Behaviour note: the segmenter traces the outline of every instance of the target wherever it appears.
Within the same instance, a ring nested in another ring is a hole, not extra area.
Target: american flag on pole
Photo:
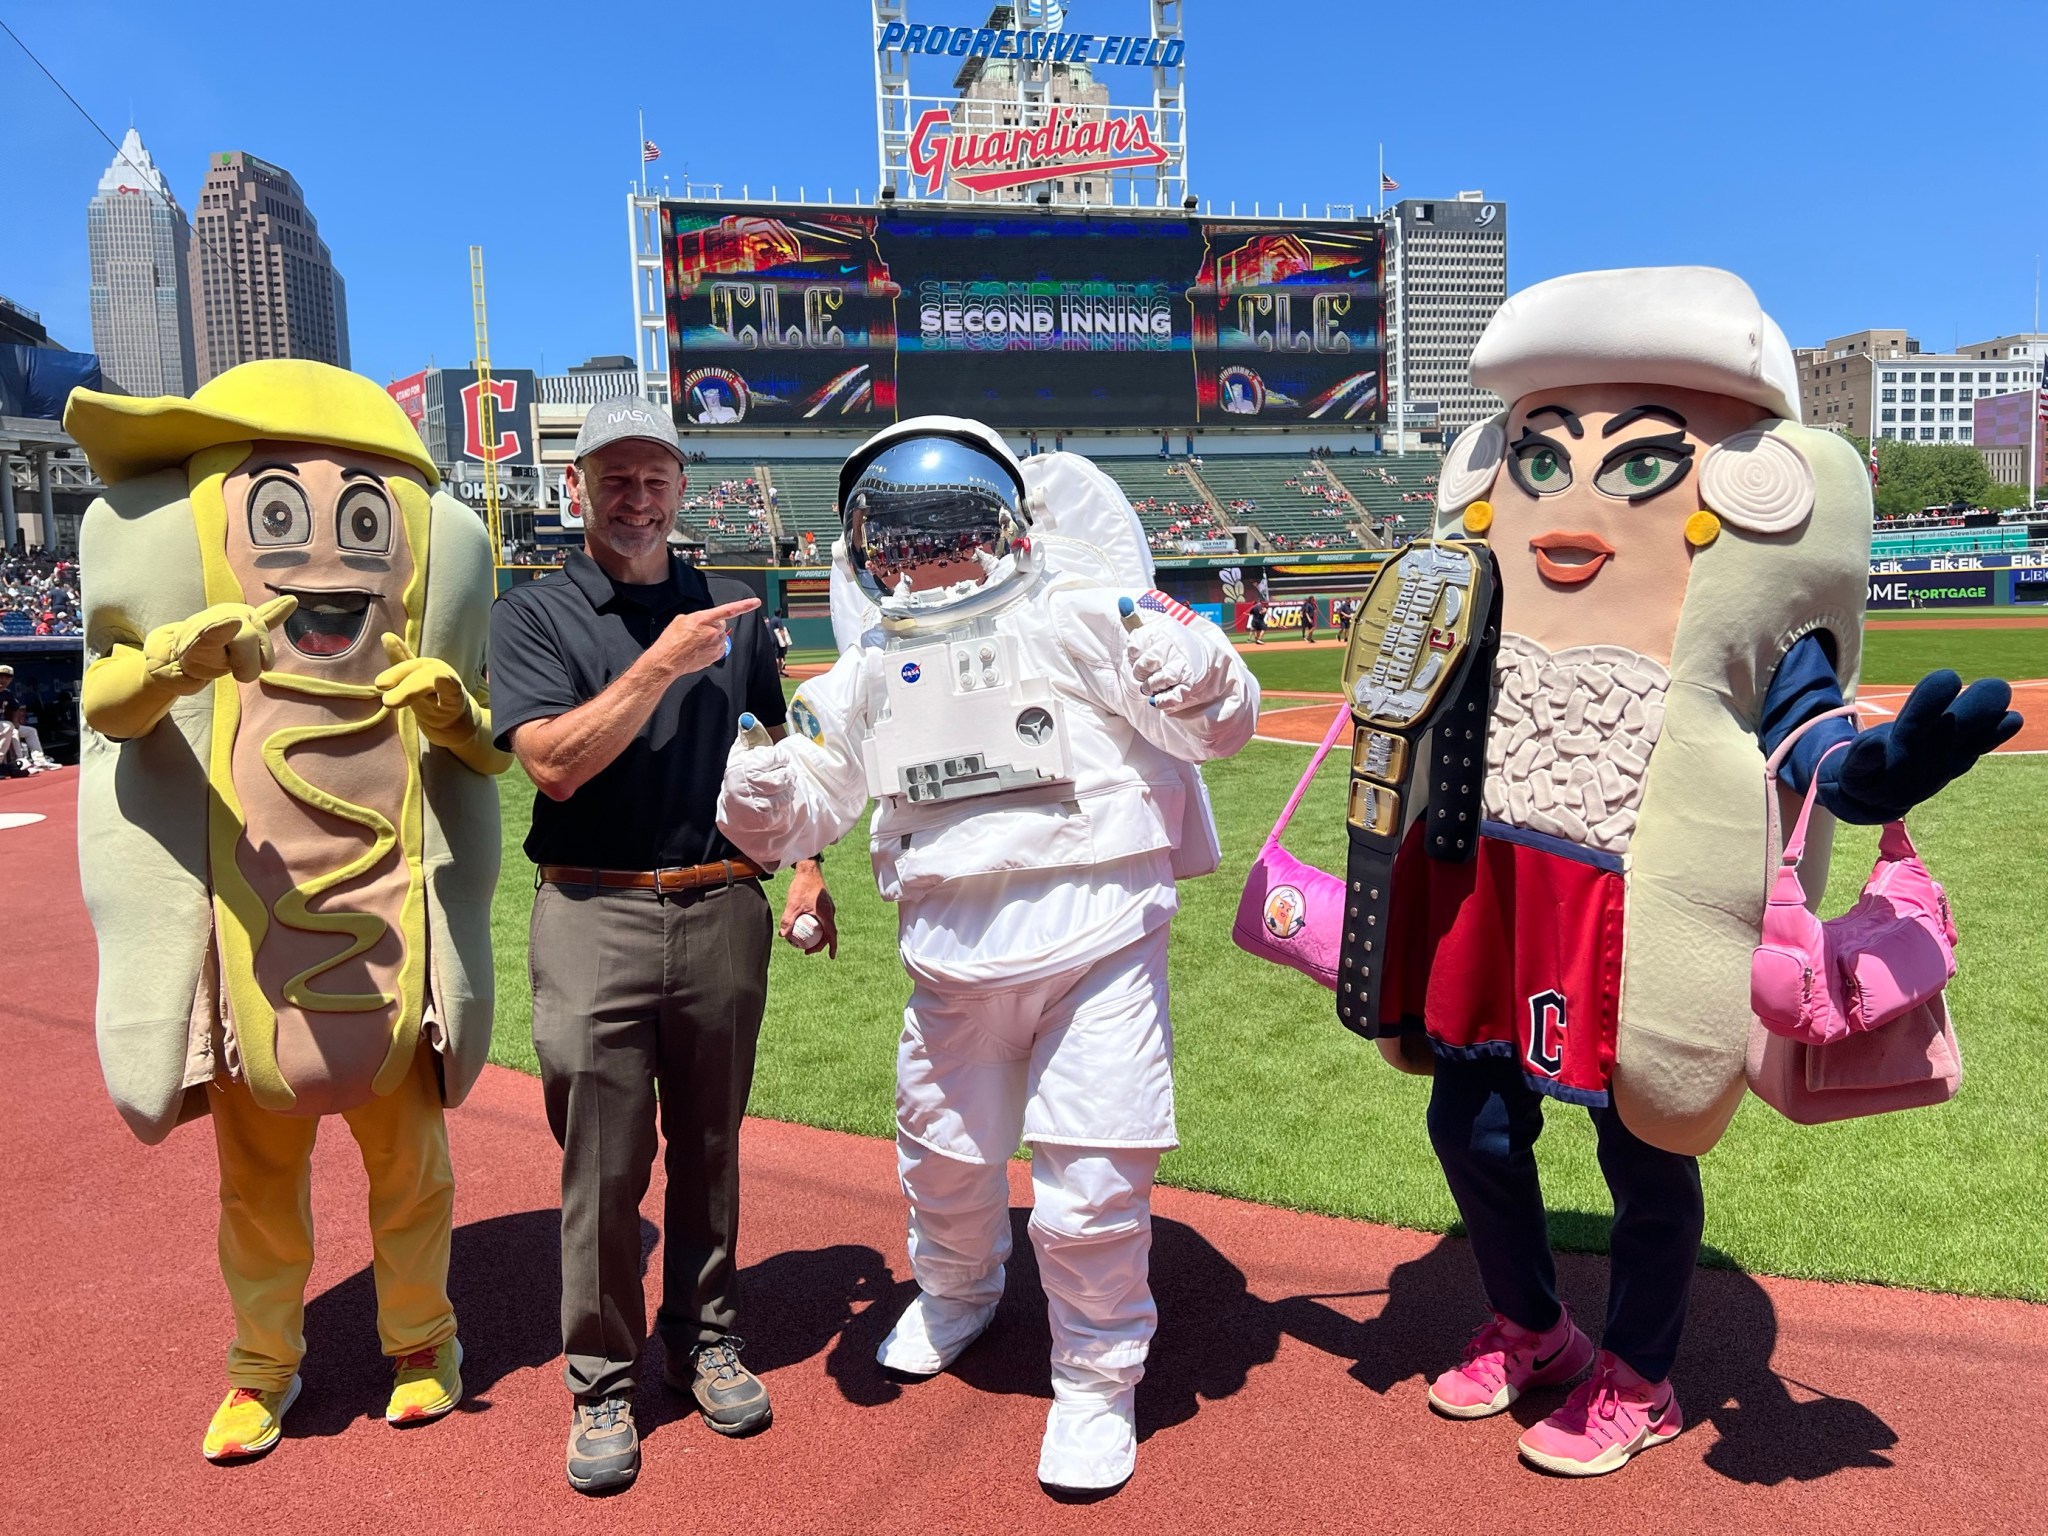
[[[1137,607],[1159,613],[1184,625],[1191,625],[1197,617],[1192,610],[1157,590],[1148,590],[1136,599]]]
[[[659,160],[661,153],[657,145],[653,140],[643,140],[643,149],[642,153],[643,163],[648,163]]]
[[[1381,177],[1381,192],[1390,192],[1399,190],[1400,184],[1393,178],[1382,172]]]

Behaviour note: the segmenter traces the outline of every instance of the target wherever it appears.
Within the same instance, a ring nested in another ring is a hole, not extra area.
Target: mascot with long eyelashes
[[[79,826],[82,880],[99,942],[98,1045],[110,1096],[134,1133],[153,1145],[186,1119],[210,1115],[221,1176],[220,1260],[236,1323],[225,1397],[203,1437],[204,1455],[222,1461],[268,1451],[300,1386],[305,1288],[312,1260],[310,1157],[322,1116],[341,1116],[358,1143],[367,1173],[381,1344],[396,1373],[385,1417],[396,1425],[438,1419],[460,1400],[460,1349],[447,1289],[453,1190],[443,1109],[466,1095],[488,1051],[493,1006],[489,911],[499,858],[496,775],[510,762],[493,748],[482,678],[493,578],[488,536],[472,511],[435,489],[438,475],[405,414],[375,383],[322,364],[281,359],[234,367],[186,399],[73,394],[64,421],[107,487],[80,529],[87,659]]]
[[[1363,603],[1344,674],[1356,726],[1339,1018],[1410,1070],[1434,1073],[1427,1129],[1466,1227],[1492,1316],[1428,1392],[1434,1410],[1457,1420],[1501,1414],[1525,1391],[1587,1379],[1519,1440],[1526,1461],[1565,1476],[1608,1474],[1683,1427],[1670,1378],[1704,1226],[1698,1157],[1716,1143],[1741,1101],[1752,1018],[1749,970],[1767,899],[1765,759],[1806,721],[1778,771],[1781,791],[1816,794],[1833,817],[1863,824],[1899,818],[2020,728],[2003,681],[1926,677],[1892,721],[1861,732],[1833,717],[1858,680],[1871,527],[1871,491],[1858,455],[1842,437],[1800,425],[1792,349],[1743,281],[1711,268],[1585,272],[1531,286],[1501,307],[1473,351],[1470,378],[1511,404],[1455,441],[1440,474],[1438,536],[1397,554]],[[1588,1108],[1614,1206],[1608,1312],[1598,1350],[1559,1301],[1534,1151],[1547,1098]],[[1827,832],[1809,841],[1807,869],[1825,880]]]

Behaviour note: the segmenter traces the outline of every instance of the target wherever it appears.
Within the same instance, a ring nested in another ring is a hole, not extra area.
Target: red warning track
[[[871,1354],[909,1292],[891,1149],[886,1143],[755,1121],[745,1139],[744,1333],[777,1405],[773,1429],[744,1443],[719,1440],[650,1382],[637,1399],[647,1458],[639,1486],[605,1502],[575,1496],[561,1476],[567,1409],[557,1361],[557,1161],[533,1080],[493,1068],[451,1122],[458,1183],[453,1285],[467,1353],[467,1401],[449,1421],[401,1433],[380,1422],[388,1375],[377,1354],[360,1169],[349,1136],[330,1127],[316,1159],[314,1201],[321,1246],[309,1293],[306,1389],[274,1454],[239,1468],[204,1464],[198,1437],[221,1392],[228,1314],[214,1266],[212,1145],[203,1122],[145,1149],[109,1109],[92,1053],[93,948],[74,873],[73,773],[0,785],[0,921],[20,962],[7,1013],[13,1077],[0,1140],[9,1187],[0,1257],[0,1433],[9,1449],[0,1531],[120,1536],[144,1532],[762,1531],[1302,1532],[1983,1530],[2037,1529],[2048,1466],[2048,1409],[2031,1386],[2048,1374],[2048,1308],[1704,1272],[1676,1377],[1688,1430],[1617,1477],[1579,1485],[1524,1472],[1511,1454],[1517,1427],[1559,1400],[1541,1393],[1501,1420],[1453,1425],[1426,1411],[1423,1386],[1482,1317],[1469,1256],[1460,1242],[1169,1190],[1159,1196],[1154,1271],[1163,1323],[1139,1403],[1143,1447],[1137,1479],[1106,1503],[1073,1507],[1048,1500],[1031,1476],[1047,1403],[1044,1312],[1022,1228],[1010,1291],[994,1331],[948,1376],[906,1387],[882,1379]],[[1560,1268],[1571,1305],[1599,1317],[1605,1265],[1568,1257]]]
[[[1317,745],[1325,738],[1339,695],[1274,694],[1264,696],[1271,703],[1262,709],[1257,736],[1267,740]],[[2026,720],[2020,733],[1998,750],[2003,753],[2048,753],[2048,680],[2013,682],[2013,706]],[[1861,688],[1857,700],[1864,723],[1874,723],[1891,718],[1911,690],[1903,686],[1874,687]],[[1295,702],[1305,696],[1329,701],[1305,705]]]

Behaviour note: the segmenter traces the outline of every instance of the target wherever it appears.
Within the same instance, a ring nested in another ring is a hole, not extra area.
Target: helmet
[[[1029,501],[1019,464],[998,435],[979,423],[949,417],[920,417],[890,427],[860,447],[842,469],[840,507],[849,561],[886,616],[908,621],[982,607],[990,595],[1019,584],[1029,573]]]

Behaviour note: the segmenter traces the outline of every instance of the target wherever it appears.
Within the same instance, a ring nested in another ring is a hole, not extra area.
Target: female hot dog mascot
[[[1468,785],[1474,803],[1440,832],[1417,821],[1385,882],[1355,860],[1349,899],[1362,905],[1391,887],[1391,907],[1347,921],[1346,980],[1385,963],[1369,1018],[1353,985],[1340,985],[1339,1014],[1403,1064],[1434,1071],[1428,1131],[1468,1230],[1493,1316],[1429,1392],[1439,1413],[1468,1420],[1504,1412],[1524,1390],[1588,1378],[1519,1442],[1523,1457],[1552,1473],[1599,1475],[1677,1434],[1683,1421],[1669,1380],[1704,1224],[1698,1158],[1720,1138],[1741,1099],[1750,1026],[1749,966],[1766,899],[1764,756],[1795,727],[1853,693],[1860,657],[1871,525],[1871,491],[1857,452],[1840,436],[1799,424],[1797,366],[1784,336],[1740,278],[1708,267],[1583,272],[1532,286],[1503,305],[1473,351],[1471,379],[1511,402],[1504,413],[1463,433],[1447,454],[1439,488],[1439,539],[1485,542],[1418,546],[1394,563],[1490,589],[1492,678],[1432,722],[1428,794]],[[1894,721],[1856,734],[1845,720],[1826,721],[1800,738],[1780,777],[1843,819],[1873,823],[1902,815],[2019,728],[2003,682],[1925,678]],[[1589,1108],[1615,1207],[1608,1315],[1598,1351],[1558,1301],[1534,1150],[1547,1097]],[[1420,598],[1393,613],[1422,639],[1391,638],[1402,665],[1458,638],[1418,617]],[[1354,711],[1400,697],[1359,666]],[[1461,838],[1468,817],[1480,834],[1462,861],[1423,845]],[[1825,879],[1826,831],[1808,843],[1808,868]]]
[[[508,761],[491,747],[482,673],[493,578],[488,536],[472,511],[435,490],[439,477],[404,412],[374,383],[325,364],[281,359],[241,365],[186,398],[133,399],[76,391],[64,419],[107,487],[81,525],[87,660],[80,804],[81,868],[101,954],[97,1028],[103,1071],[116,1106],[142,1141],[159,1142],[183,1119],[211,1114],[222,1176],[221,1263],[237,1322],[225,1398],[208,1429],[203,1452],[215,1461],[267,1451],[299,1389],[304,1286],[312,1258],[308,1168],[319,1116],[340,1114],[358,1140],[368,1174],[381,1341],[397,1372],[386,1418],[397,1424],[439,1417],[460,1400],[460,1349],[446,1287],[453,1195],[442,1106],[461,1102],[487,1054],[493,1005],[488,910],[500,851],[494,774]]]

